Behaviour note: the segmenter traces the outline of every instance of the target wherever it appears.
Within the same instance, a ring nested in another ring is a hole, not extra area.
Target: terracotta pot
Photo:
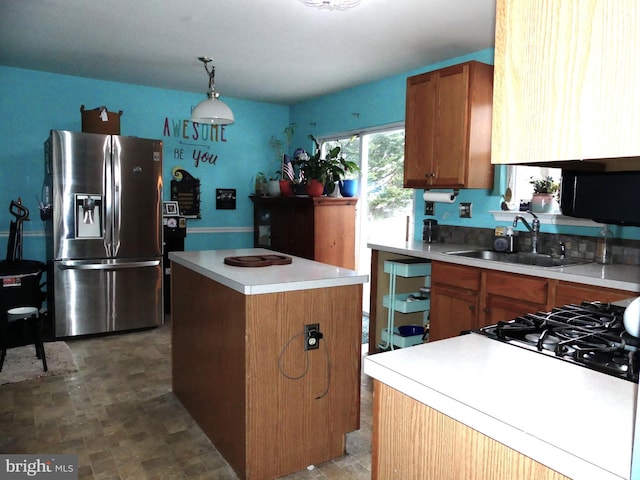
[[[293,189],[292,191],[291,181],[289,180],[279,180],[280,190],[283,196],[293,196],[294,194]]]
[[[556,202],[553,194],[534,194],[531,201],[531,211],[537,213],[550,213],[555,211],[557,203]]]
[[[312,179],[307,183],[306,188],[307,194],[312,197],[319,197],[323,195],[324,191],[324,185],[316,179]]]

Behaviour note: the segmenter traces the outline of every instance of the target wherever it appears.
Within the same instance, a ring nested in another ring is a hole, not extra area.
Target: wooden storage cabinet
[[[502,164],[599,159],[607,164],[607,169],[614,169],[614,158],[640,156],[640,117],[637,107],[640,103],[640,68],[637,60],[640,56],[640,11],[635,0],[608,2],[589,0],[577,2],[558,0],[535,2],[528,0],[498,0],[496,11],[495,71],[494,84],[492,162]]]
[[[411,188],[452,187],[457,188],[491,188],[493,184],[493,170],[491,166],[491,126],[493,66],[473,61],[407,78],[405,132],[405,158],[404,187]]]
[[[265,248],[349,269],[355,269],[356,198],[312,197],[263,197],[251,196],[254,206],[254,246]]]
[[[434,341],[459,335],[461,331],[478,328],[480,305],[481,273],[480,269],[439,262],[432,262],[431,309],[429,327],[429,340]]]
[[[639,296],[635,292],[606,288],[592,286],[563,281],[556,281],[550,280],[553,289],[555,287],[555,295],[554,306],[560,306],[568,304],[579,304],[584,301],[613,302]]]
[[[547,309],[549,297],[547,279],[532,277],[439,262],[433,262],[431,299],[430,340],[434,341],[459,335],[462,331],[475,329],[513,318],[523,314]]]

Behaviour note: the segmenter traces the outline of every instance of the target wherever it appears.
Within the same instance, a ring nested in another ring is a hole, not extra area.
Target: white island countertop
[[[562,267],[555,267],[549,268],[486,260],[452,255],[445,253],[466,250],[480,250],[484,248],[479,246],[444,243],[428,243],[416,240],[403,241],[405,240],[370,239],[366,245],[371,249],[415,257],[513,273],[547,278],[635,292],[640,292],[640,266],[632,265],[603,265],[593,262]]]
[[[246,249],[214,250],[178,252],[169,252],[169,259],[206,277],[246,295],[271,293],[360,284],[368,282],[368,276],[354,271],[289,255],[292,259],[292,263],[285,265],[273,265],[262,267],[241,267],[224,264],[225,257],[230,257],[254,255],[272,255],[277,252],[265,249]]]
[[[466,335],[370,356],[364,360],[364,373],[430,407],[575,480],[612,479],[629,479],[630,471],[637,384],[512,345],[473,333]]]

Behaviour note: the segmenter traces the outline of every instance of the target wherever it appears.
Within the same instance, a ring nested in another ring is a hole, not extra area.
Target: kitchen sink
[[[446,252],[446,254],[465,257],[506,263],[546,267],[558,267],[588,263],[585,259],[553,257],[549,255],[525,252],[513,253],[496,252],[491,250],[466,250],[462,251],[456,251]]]

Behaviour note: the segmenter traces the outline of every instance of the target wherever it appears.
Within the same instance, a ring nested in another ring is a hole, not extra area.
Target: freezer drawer
[[[162,258],[145,261],[62,262],[58,261],[53,263],[55,333],[56,337],[64,337],[136,329],[161,325],[163,321],[162,290]]]

